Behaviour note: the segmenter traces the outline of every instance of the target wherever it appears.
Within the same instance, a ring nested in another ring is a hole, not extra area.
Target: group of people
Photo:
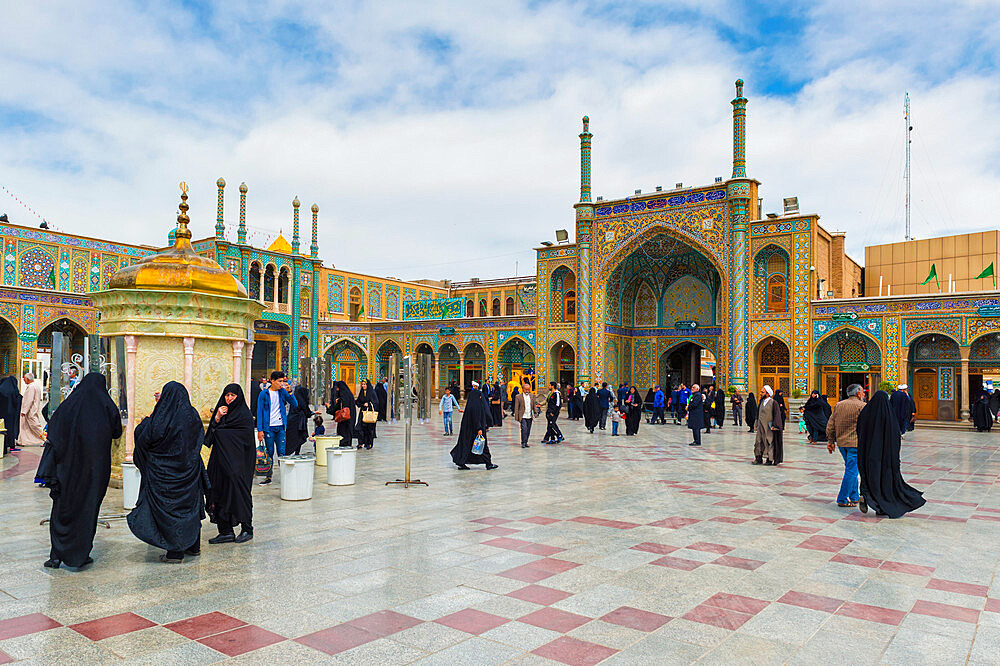
[[[992,391],[983,391],[972,405],[971,412],[972,421],[974,426],[978,432],[990,432],[995,422],[1000,416],[1000,389],[996,389]]]

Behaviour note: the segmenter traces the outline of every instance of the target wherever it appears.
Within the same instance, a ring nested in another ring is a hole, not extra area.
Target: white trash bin
[[[141,473],[133,462],[123,461],[122,466],[123,496],[123,505],[124,509],[129,510],[134,509],[137,504],[141,479]]]
[[[355,484],[356,462],[356,449],[349,447],[331,447],[326,449],[328,465],[327,470],[327,481],[328,485],[342,486]]]
[[[280,476],[280,496],[282,500],[298,501],[311,499],[313,492],[315,457],[311,455],[293,455],[278,457]]]
[[[329,436],[321,435],[313,438],[315,447],[316,459],[316,466],[327,466],[327,448],[331,447],[338,447],[342,436],[337,435]]]

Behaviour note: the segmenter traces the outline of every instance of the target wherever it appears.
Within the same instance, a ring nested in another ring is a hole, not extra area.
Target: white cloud
[[[533,246],[557,228],[571,228],[578,187],[580,116],[590,114],[594,139],[594,193],[611,197],[673,183],[700,184],[730,173],[732,81],[747,80],[749,173],[761,181],[766,210],[777,210],[782,196],[794,195],[829,228],[847,230],[850,253],[861,260],[863,244],[902,239],[902,93],[909,88],[914,104],[914,234],[924,236],[988,227],[988,194],[997,190],[999,130],[989,111],[997,105],[995,19],[973,2],[941,18],[919,2],[908,15],[877,6],[859,14],[834,3],[816,5],[794,38],[770,42],[766,27],[754,27],[755,10],[720,2],[707,4],[605,8],[575,3],[422,3],[336,3],[261,3],[193,15],[181,7],[21,3],[0,26],[2,86],[0,93],[1,182],[66,231],[134,242],[161,243],[175,216],[177,180],[189,181],[196,234],[212,234],[216,177],[227,179],[227,220],[236,223],[239,181],[249,183],[249,224],[291,232],[291,198],[303,201],[303,235],[308,246],[308,205],[320,204],[321,255],[339,267],[404,277],[492,277],[533,270]],[[0,209],[26,224],[32,220],[12,202],[0,197]]]

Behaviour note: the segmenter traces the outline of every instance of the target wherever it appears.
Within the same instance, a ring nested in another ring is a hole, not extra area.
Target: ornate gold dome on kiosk
[[[182,182],[180,186],[182,192],[174,245],[154,255],[148,256],[133,265],[123,268],[112,277],[108,289],[141,289],[196,292],[214,295],[247,298],[247,290],[232,274],[222,269],[215,261],[195,253],[190,241],[192,235],[188,228],[187,184]]]

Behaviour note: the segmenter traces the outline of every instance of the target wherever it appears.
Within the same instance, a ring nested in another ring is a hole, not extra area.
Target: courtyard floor
[[[903,475],[929,499],[919,512],[891,522],[834,505],[842,473],[842,459],[788,431],[784,466],[751,467],[752,434],[732,426],[705,436],[702,449],[690,448],[685,427],[643,425],[637,438],[590,435],[577,423],[561,421],[567,441],[542,447],[537,424],[530,449],[520,449],[512,419],[489,438],[497,470],[456,471],[447,455],[454,438],[441,438],[438,423],[414,426],[414,476],[431,484],[409,489],[383,486],[403,473],[402,426],[380,424],[375,450],[359,452],[357,485],[327,487],[324,468],[318,468],[314,498],[303,502],[280,501],[278,486],[254,487],[255,539],[247,544],[208,545],[215,527],[205,522],[201,556],[177,565],[160,564],[159,552],[134,539],[122,519],[98,529],[91,567],[79,572],[46,569],[48,494],[32,485],[38,449],[4,458],[0,480],[0,662],[204,664],[225,660],[248,663],[455,664],[737,664],[997,663],[1000,658],[1000,437],[984,434],[920,429],[903,440]],[[104,513],[121,514],[121,491],[109,490]]]

